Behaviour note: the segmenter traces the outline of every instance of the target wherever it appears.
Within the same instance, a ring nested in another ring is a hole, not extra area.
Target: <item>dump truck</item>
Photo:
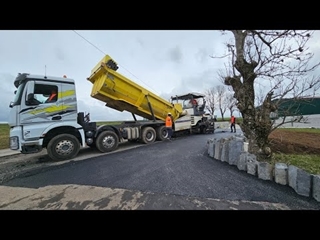
[[[42,75],[35,75],[27,73],[19,73],[14,81],[15,91],[15,99],[9,104],[10,110],[9,122],[10,130],[10,149],[19,151],[24,154],[36,153],[46,148],[49,157],[56,162],[75,158],[82,147],[90,147],[95,148],[104,153],[116,150],[121,143],[127,141],[136,141],[146,144],[165,140],[168,134],[165,125],[165,117],[170,112],[173,118],[173,131],[176,136],[181,133],[214,133],[214,121],[211,115],[205,113],[205,96],[200,93],[190,93],[174,96],[168,101],[139,85],[117,72],[118,65],[109,55],[105,55],[92,70],[87,80],[92,83],[91,97],[104,102],[106,107],[122,112],[127,111],[133,115],[133,121],[123,121],[116,125],[100,124],[90,121],[90,113],[78,112],[76,88],[74,79],[65,76],[57,77]],[[51,92],[56,92],[56,99],[48,102]],[[197,101],[197,104],[191,104],[192,101]],[[142,117],[138,121],[137,116]]]

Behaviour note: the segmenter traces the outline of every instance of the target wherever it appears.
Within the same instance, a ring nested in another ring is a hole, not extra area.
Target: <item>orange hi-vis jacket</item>
[[[58,94],[55,93],[53,94],[49,97],[48,101],[50,101]]]
[[[172,120],[170,116],[168,116],[166,117],[165,126],[169,128],[172,127]]]
[[[233,115],[231,118],[231,123],[235,123],[235,117]]]

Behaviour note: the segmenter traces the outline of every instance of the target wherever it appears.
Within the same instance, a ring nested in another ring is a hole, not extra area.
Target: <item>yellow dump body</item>
[[[149,120],[153,120],[152,113],[149,104],[150,103],[154,115],[156,119],[165,121],[168,112],[171,113],[174,120],[180,117],[182,110],[182,105],[178,103],[173,104],[158,96],[120,74],[115,71],[117,68],[111,67],[117,64],[112,60],[110,56],[106,55],[92,70],[91,75],[88,79],[93,85],[91,93],[91,97],[98,99],[106,103],[106,106],[122,112],[124,110],[138,115]]]

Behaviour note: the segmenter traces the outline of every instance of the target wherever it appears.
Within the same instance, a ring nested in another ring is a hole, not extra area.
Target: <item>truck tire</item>
[[[102,131],[98,136],[96,140],[96,145],[97,149],[101,152],[109,152],[113,151],[117,149],[119,143],[119,139],[116,133],[112,131]]]
[[[80,148],[80,144],[78,140],[74,135],[68,134],[59,134],[51,139],[48,144],[47,147],[47,151],[48,155],[52,160],[57,161],[61,161],[71,159],[75,157],[76,157],[79,152]]]
[[[165,140],[168,135],[168,132],[165,126],[161,126],[157,128],[156,131],[156,140],[161,141]]]
[[[142,132],[142,139],[141,139],[143,143],[147,144],[152,143],[156,140],[156,132],[154,128],[150,127],[145,127]]]

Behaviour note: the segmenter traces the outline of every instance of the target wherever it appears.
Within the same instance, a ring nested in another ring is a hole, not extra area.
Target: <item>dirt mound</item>
[[[283,129],[277,129],[268,136],[271,142],[271,147],[274,153],[278,152],[288,154],[320,154],[320,134],[314,133],[295,132]]]

